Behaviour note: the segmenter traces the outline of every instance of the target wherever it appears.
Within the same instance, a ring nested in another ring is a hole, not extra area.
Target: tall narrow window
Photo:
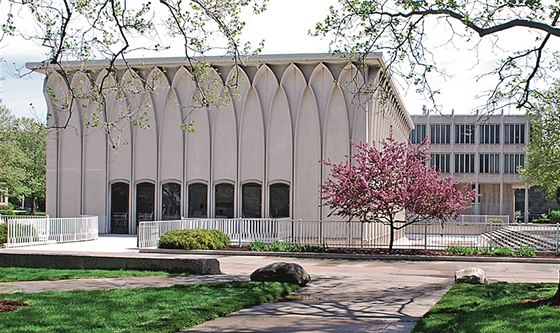
[[[412,130],[410,134],[410,141],[413,143],[417,144],[422,142],[426,137],[426,125],[424,124],[417,124]]]
[[[216,218],[234,218],[234,185],[225,183],[221,184],[217,184],[215,187],[215,214],[214,212]]]
[[[498,154],[480,154],[479,157],[480,157],[479,172],[482,173],[500,173],[500,166],[499,159],[500,155]]]
[[[136,189],[136,222],[147,221],[154,221],[154,206],[155,192],[155,188],[154,184],[145,182],[137,184]]]
[[[475,162],[474,164],[475,155],[473,154],[455,154],[455,167],[454,169],[455,173],[474,173],[474,168]]]
[[[479,127],[480,131],[479,135],[481,144],[499,144],[500,142],[500,124],[484,124]]]
[[[435,154],[431,154],[430,166],[433,167],[435,166],[437,170],[438,170],[443,173],[449,173],[450,171],[450,154],[448,153],[439,153]]]
[[[523,167],[524,165],[524,154],[505,154],[504,157],[505,160],[504,173],[517,173],[518,166],[519,167]]]
[[[273,218],[281,218],[290,216],[290,186],[285,184],[272,184],[269,191],[270,199],[269,215]]]
[[[242,186],[242,217],[247,218],[261,218],[262,196],[262,186],[259,184],[253,183],[249,183]]]
[[[201,218],[207,218],[207,195],[208,191],[207,189],[207,185],[202,183],[196,183],[188,185],[188,217]]]
[[[523,124],[505,124],[504,130],[505,142],[507,144],[524,144],[525,142],[525,125]]]
[[[472,124],[457,124],[459,125],[455,125],[455,143],[462,144],[474,144],[475,128],[476,127]]]
[[[430,126],[430,143],[435,144],[449,144],[450,142],[450,125],[442,124],[435,124]]]
[[[174,183],[167,183],[162,185],[162,220],[177,220],[181,219],[181,185]]]
[[[123,234],[128,233],[129,211],[129,184],[121,182],[111,184],[111,233],[116,233]]]

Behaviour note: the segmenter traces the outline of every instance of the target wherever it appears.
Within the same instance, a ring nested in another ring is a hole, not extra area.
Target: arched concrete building
[[[76,113],[68,120],[68,108],[69,90],[66,81],[55,71],[41,69],[40,64],[28,64],[30,68],[46,73],[45,92],[49,109],[49,126],[60,126],[68,122],[68,128],[51,133],[48,144],[47,171],[47,211],[49,215],[62,217],[89,214],[99,216],[100,233],[135,233],[138,221],[172,219],[183,217],[288,217],[307,220],[327,219],[328,210],[320,206],[319,186],[328,173],[318,162],[323,159],[341,160],[351,152],[350,140],[373,142],[389,136],[391,130],[397,139],[406,140],[413,125],[392,82],[382,74],[383,59],[376,53],[367,58],[364,66],[333,56],[312,54],[257,56],[238,68],[230,58],[207,58],[211,65],[207,74],[215,82],[238,81],[237,93],[229,102],[216,102],[207,107],[194,107],[198,98],[192,77],[183,66],[185,59],[141,59],[128,61],[129,68],[117,63],[116,77],[106,74],[107,62],[70,63],[67,68],[71,71],[70,84],[75,92],[89,91],[102,79],[108,88],[119,82],[127,91],[123,94],[106,91],[107,99],[101,114],[98,104],[84,97],[74,99]],[[116,135],[109,138],[102,129],[84,125],[97,117],[114,123],[113,133],[118,133],[120,144],[113,142]],[[222,99],[226,94],[222,84],[209,86],[210,95]],[[181,121],[194,122],[195,132],[190,134],[180,128]],[[142,117],[145,128],[133,125],[129,117],[121,117],[131,112],[134,118]],[[363,88],[380,86],[384,92],[369,90]]]

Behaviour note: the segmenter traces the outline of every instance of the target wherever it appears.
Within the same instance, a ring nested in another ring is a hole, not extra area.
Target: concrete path
[[[419,318],[434,305],[452,283],[453,274],[457,269],[474,266],[484,269],[490,280],[513,282],[557,282],[559,265],[549,264],[515,263],[419,262],[395,261],[361,261],[285,258],[257,256],[200,256],[173,254],[137,253],[129,243],[126,249],[119,252],[116,248],[102,248],[103,252],[88,252],[93,255],[120,256],[140,256],[154,258],[200,257],[217,257],[225,275],[206,277],[143,278],[86,280],[34,283],[29,282],[11,286],[13,291],[37,291],[56,288],[83,289],[159,286],[208,280],[215,281],[245,279],[255,269],[276,261],[287,261],[300,263],[312,276],[313,280],[307,287],[301,289],[290,299],[283,302],[262,304],[197,326],[183,332],[410,332]],[[69,246],[60,251],[50,248],[37,247],[22,249],[5,249],[0,251],[32,253],[77,253]]]

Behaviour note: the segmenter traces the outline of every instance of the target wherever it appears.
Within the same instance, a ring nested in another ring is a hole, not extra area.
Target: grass
[[[49,280],[74,279],[85,278],[106,278],[129,277],[156,276],[167,276],[178,275],[160,271],[147,271],[125,270],[102,270],[80,269],[56,269],[34,268],[6,267],[0,267],[0,282],[30,281]]]
[[[295,285],[277,283],[234,282],[230,283],[219,283],[175,286],[167,288],[147,288],[92,291],[48,292],[30,294],[0,294],[0,299],[8,299],[28,302],[30,306],[21,308],[14,312],[0,313],[0,332],[6,333],[83,332],[107,333],[112,332],[174,332],[232,312],[253,305],[274,300],[296,289]]]
[[[498,333],[506,332],[510,333],[521,332],[560,332],[560,308],[521,303],[522,299],[527,299],[553,296],[557,288],[557,284],[517,284],[497,283],[489,285],[478,285],[462,284],[454,285],[444,296],[417,324],[413,332],[417,333],[438,332],[474,332],[489,333],[494,332]]]

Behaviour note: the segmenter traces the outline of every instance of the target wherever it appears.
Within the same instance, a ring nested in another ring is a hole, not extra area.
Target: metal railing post
[[[558,255],[559,251],[560,231],[560,223],[557,223],[556,226],[556,252]]]
[[[361,221],[361,248],[363,248],[364,238],[364,223],[365,222]]]
[[[238,218],[238,234],[239,232],[238,240],[238,244],[240,248],[242,245],[242,229],[241,231],[242,222],[241,224],[242,219],[240,218]]]
[[[427,236],[428,222],[426,221],[424,221],[424,248],[426,251],[427,247]]]

